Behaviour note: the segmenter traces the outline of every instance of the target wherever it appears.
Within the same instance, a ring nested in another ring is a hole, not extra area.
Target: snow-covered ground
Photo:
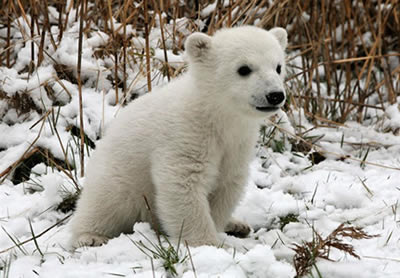
[[[351,142],[373,145],[379,142],[387,147],[379,145],[370,148],[367,161],[380,164],[360,166],[360,162],[347,159],[343,161],[329,158],[311,167],[311,161],[301,154],[287,151],[280,153],[264,148],[259,148],[259,155],[250,166],[251,174],[247,187],[246,195],[235,213],[239,219],[247,221],[253,229],[249,238],[240,239],[221,234],[232,248],[219,248],[207,246],[194,248],[181,246],[178,253],[182,261],[176,264],[177,273],[183,277],[258,277],[294,277],[295,271],[292,265],[293,244],[312,240],[313,229],[325,237],[342,223],[362,228],[369,234],[380,235],[376,238],[349,241],[355,248],[360,260],[333,250],[329,257],[335,261],[318,260],[317,265],[323,277],[400,277],[400,237],[398,208],[400,193],[400,138],[389,134],[379,134],[371,128],[349,123],[349,127],[313,130],[314,135],[325,134],[322,145],[331,151],[335,149],[355,156],[359,150],[353,151]],[[22,242],[42,232],[68,215],[54,209],[62,201],[61,192],[72,186],[64,174],[41,164],[32,169],[31,181],[14,185],[7,179],[0,187],[0,219],[2,228],[0,240],[1,264],[4,272],[9,272],[9,277],[98,277],[167,277],[162,258],[152,258],[151,252],[137,245],[139,241],[154,251],[158,243],[156,235],[147,223],[138,223],[132,228],[136,233],[121,236],[100,247],[80,248],[73,252],[67,250],[68,231],[63,224],[53,228],[37,239],[37,243],[31,241],[19,247],[9,248],[15,246],[14,242]],[[282,228],[282,217],[293,214],[298,222],[290,222]],[[43,189],[30,194],[28,188],[40,184]],[[346,144],[340,147],[343,133]],[[168,243],[163,239],[164,246],[168,247]]]
[[[369,239],[355,240],[347,238],[342,239],[353,246],[360,260],[333,248],[328,256],[332,261],[318,259],[316,265],[312,267],[314,277],[335,277],[391,278],[400,277],[400,138],[392,133],[399,125],[400,113],[397,104],[387,107],[386,112],[370,110],[370,119],[363,124],[348,122],[344,125],[314,128],[299,110],[289,111],[290,124],[284,120],[284,128],[292,134],[293,127],[301,125],[309,138],[323,137],[316,142],[315,150],[327,158],[321,162],[313,164],[308,155],[295,150],[296,139],[289,141],[279,133],[275,137],[275,144],[264,146],[260,139],[256,156],[250,167],[251,174],[247,185],[246,194],[235,213],[236,217],[249,223],[253,230],[248,238],[241,239],[221,234],[227,245],[221,248],[206,246],[192,248],[182,244],[176,252],[178,262],[173,265],[178,277],[294,277],[296,273],[293,263],[294,245],[313,240],[314,230],[324,238],[341,224],[361,228],[370,235],[380,235]],[[47,56],[41,66],[30,76],[24,69],[30,63],[31,44],[17,43],[18,54],[16,64],[11,68],[0,67],[0,89],[9,98],[28,91],[35,105],[43,110],[23,113],[8,105],[4,97],[0,99],[0,224],[0,277],[168,277],[172,275],[164,259],[152,253],[161,252],[156,234],[147,223],[138,223],[132,228],[133,234],[120,236],[99,247],[84,247],[71,252],[67,243],[69,233],[66,227],[71,212],[64,213],[56,209],[60,203],[84,182],[79,176],[79,139],[71,133],[71,127],[79,125],[78,86],[58,75],[54,62],[72,68],[76,68],[78,25],[72,18],[56,51],[50,47],[50,38],[46,36]],[[115,88],[108,77],[112,75],[113,62],[111,58],[95,59],[93,52],[108,41],[108,35],[94,30],[83,42],[83,105],[85,134],[94,142],[102,136],[104,130],[121,108],[116,105]],[[7,169],[20,159],[26,151],[37,147],[49,151],[57,161],[67,160],[77,168],[61,170],[39,162],[33,169],[28,180],[14,185]],[[151,47],[155,49],[152,61],[153,87],[167,82],[157,69],[164,58],[160,45],[160,28],[153,28],[150,38]],[[146,78],[140,75],[141,65],[135,64],[127,70],[130,93],[139,95],[145,92]],[[174,54],[168,50],[169,63],[177,69],[183,65],[182,53]],[[135,46],[139,49],[144,47],[143,37],[135,36]],[[186,21],[182,19],[176,23],[184,35]],[[24,36],[17,29],[13,29],[13,39]],[[170,246],[165,238],[161,238],[161,243],[167,250]],[[24,20],[20,19],[20,26],[29,30]],[[90,151],[85,157],[90,160]]]

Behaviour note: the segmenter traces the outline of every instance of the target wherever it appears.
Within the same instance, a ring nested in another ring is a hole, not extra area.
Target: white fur
[[[198,33],[190,35],[186,43],[186,54],[189,61],[189,71],[167,85],[139,98],[123,109],[106,132],[106,136],[99,143],[89,163],[84,188],[71,223],[73,245],[98,245],[119,234],[132,232],[133,223],[146,220],[173,238],[178,238],[183,223],[182,237],[192,245],[219,244],[217,234],[227,228],[233,231],[249,228],[244,224],[234,220],[230,221],[231,214],[242,194],[248,173],[248,165],[253,153],[260,121],[272,113],[255,110],[256,105],[265,105],[265,95],[273,91],[283,91],[283,74],[276,74],[276,68],[279,63],[284,71],[284,48],[287,42],[285,29],[270,32],[254,27],[246,26],[218,31],[213,37]],[[236,70],[244,64],[249,65],[253,71],[249,76],[240,76]],[[145,197],[148,201],[151,211],[146,208]]]

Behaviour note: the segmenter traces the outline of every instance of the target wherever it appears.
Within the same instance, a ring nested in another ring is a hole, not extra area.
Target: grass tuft
[[[305,242],[301,245],[295,243],[292,249],[296,253],[293,259],[294,266],[296,270],[296,277],[301,277],[311,273],[311,268],[314,267],[319,275],[321,276],[316,265],[317,259],[323,259],[331,261],[333,260],[329,258],[331,248],[334,248],[344,252],[360,260],[360,256],[356,254],[354,248],[351,244],[343,242],[343,238],[358,239],[356,240],[364,239],[368,239],[379,236],[377,235],[369,235],[360,228],[354,227],[347,227],[343,224],[341,224],[329,235],[325,239],[313,229],[313,241]]]
[[[279,217],[280,228],[282,231],[284,227],[288,224],[294,222],[299,222],[298,217],[299,216],[292,213],[290,213],[285,216]]]
[[[140,233],[142,237],[146,240],[149,245],[146,244],[142,241],[132,241],[137,248],[151,259],[161,259],[163,263],[164,268],[167,273],[175,277],[179,274],[176,269],[176,264],[185,262],[189,255],[182,256],[179,251],[179,243],[176,248],[173,246],[166,236],[162,236],[167,244],[164,244],[160,241],[154,243],[147,237],[142,233]]]

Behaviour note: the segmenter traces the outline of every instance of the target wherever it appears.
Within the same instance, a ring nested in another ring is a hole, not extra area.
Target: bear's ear
[[[276,37],[276,38],[280,44],[282,48],[282,49],[286,49],[288,41],[287,34],[286,30],[280,27],[274,27],[276,28],[272,28],[269,32]]]
[[[195,59],[201,59],[204,55],[208,53],[211,47],[211,37],[203,33],[197,32],[192,34],[187,38],[187,39],[185,43],[185,49],[189,57],[191,57]]]

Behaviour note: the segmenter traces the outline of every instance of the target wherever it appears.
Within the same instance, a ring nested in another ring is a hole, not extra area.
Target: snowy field
[[[85,247],[72,251],[68,245],[69,232],[66,226],[72,211],[59,209],[68,197],[74,196],[77,187],[82,186],[84,179],[79,177],[79,139],[72,127],[79,127],[78,87],[74,82],[58,76],[55,63],[75,67],[78,50],[78,35],[79,25],[72,17],[56,51],[51,47],[50,38],[46,37],[47,55],[39,68],[30,75],[24,70],[30,63],[31,44],[20,43],[16,45],[18,55],[12,68],[0,67],[0,89],[9,99],[23,91],[29,91],[33,103],[42,110],[22,114],[0,97],[0,277],[175,277],[254,277],[265,278],[296,277],[293,248],[314,240],[319,234],[323,240],[341,224],[362,229],[366,234],[376,236],[366,239],[340,238],[353,247],[359,259],[335,248],[329,250],[329,260],[319,258],[309,266],[312,272],[305,277],[400,278],[400,138],[394,131],[400,127],[400,113],[397,105],[386,105],[386,111],[369,109],[369,116],[362,124],[349,121],[342,125],[337,124],[315,127],[307,120],[302,109],[291,109],[286,114],[282,112],[278,128],[270,127],[260,136],[246,189],[246,194],[235,212],[236,217],[250,224],[252,231],[248,238],[242,239],[220,234],[227,244],[220,248],[208,246],[192,247],[171,245],[162,237],[160,242],[148,223],[137,223],[129,235],[124,234],[100,247]],[[116,103],[115,90],[109,78],[113,64],[112,59],[94,59],[95,50],[106,43],[109,35],[95,30],[83,41],[82,66],[83,80],[83,103],[85,134],[94,144],[121,109]],[[23,156],[40,155],[47,151],[51,154],[51,161],[40,161],[34,165],[27,179],[13,184],[14,168]],[[152,59],[153,87],[168,82],[157,69],[165,57],[159,45],[160,28],[153,28],[149,39],[154,52]],[[146,76],[137,76],[141,66],[136,64],[127,70],[131,92],[140,95],[146,92]],[[177,67],[183,67],[183,55],[168,50],[169,62]],[[137,35],[135,42],[137,49],[144,49],[144,39]],[[66,160],[76,167],[71,169],[54,166]],[[304,142],[294,135],[301,129],[304,138],[313,138]],[[91,147],[86,147],[86,161],[90,160]],[[20,26],[30,32],[24,20],[20,18]],[[13,37],[23,36],[18,29],[13,29]],[[392,59],[392,68],[398,68],[398,59]],[[301,59],[297,56],[291,63],[296,64]],[[289,72],[294,75],[298,69],[294,67]],[[187,24],[183,18],[178,27]],[[56,10],[52,10],[53,17],[57,19]],[[288,52],[289,57],[298,54]]]
[[[317,265],[322,277],[400,277],[400,238],[398,209],[400,185],[400,137],[377,133],[372,128],[349,123],[347,127],[332,129],[314,129],[314,135],[326,135],[320,145],[332,152],[357,155],[352,149],[351,142],[371,145],[367,160],[380,165],[360,167],[360,161],[340,161],[333,156],[313,166],[308,158],[293,152],[278,153],[268,149],[260,149],[259,155],[267,159],[256,158],[251,166],[251,178],[248,183],[246,195],[235,213],[239,219],[247,221],[253,229],[249,238],[240,239],[224,235],[226,243],[236,248],[219,248],[207,246],[193,248],[181,246],[179,250],[180,262],[174,266],[180,277],[294,277],[295,273],[292,263],[294,244],[312,240],[313,228],[325,237],[343,222],[362,228],[368,233],[380,236],[370,239],[348,241],[355,249],[361,260],[331,249],[330,258],[334,261],[318,260]],[[71,186],[69,180],[61,173],[39,164],[34,169],[30,181],[14,185],[7,179],[0,188],[1,218],[2,229],[0,238],[1,260],[4,272],[11,277],[167,277],[162,259],[152,257],[150,251],[136,246],[140,241],[153,251],[158,243],[155,233],[147,223],[138,223],[133,228],[134,234],[121,236],[100,247],[81,248],[71,253],[67,249],[68,232],[63,224],[53,228],[36,240],[11,249],[18,242],[23,242],[39,234],[68,215],[54,210],[62,200],[62,192]],[[283,227],[281,219],[290,214],[295,216],[296,222],[290,222]],[[343,133],[347,143],[340,147]],[[5,135],[2,123],[2,140]],[[8,137],[14,131],[8,131]],[[20,135],[26,141],[26,136]],[[164,247],[169,245],[164,241]]]

